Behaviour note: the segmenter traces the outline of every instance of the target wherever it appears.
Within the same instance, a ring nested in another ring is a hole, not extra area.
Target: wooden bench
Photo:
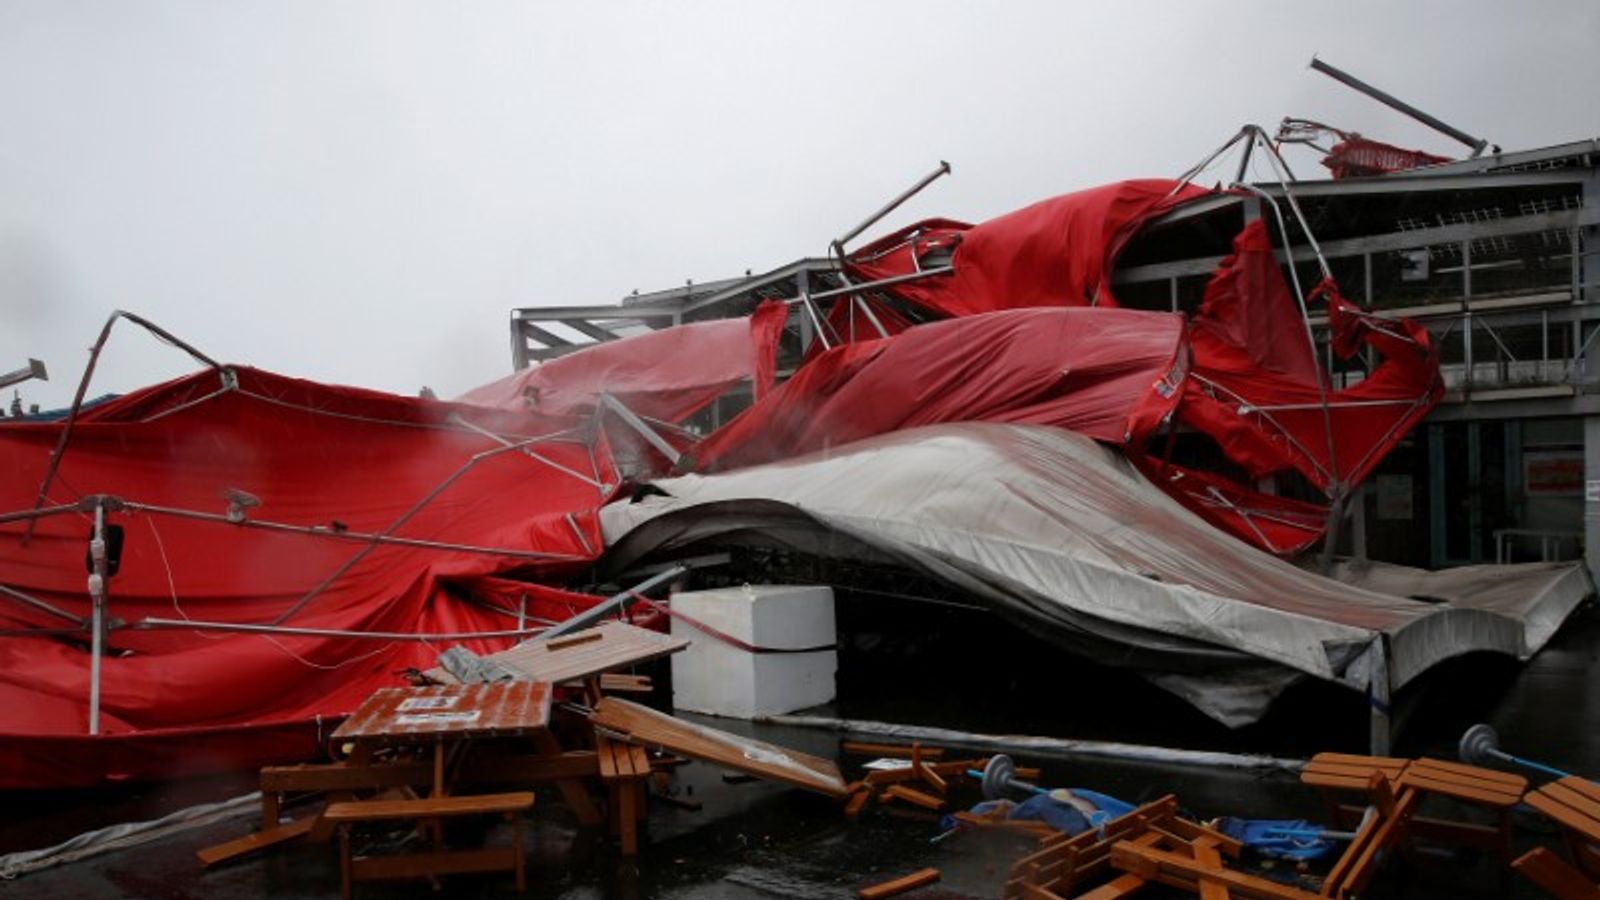
[[[1542,846],[1529,852],[1512,862],[1512,868],[1561,900],[1600,900],[1600,807],[1600,785],[1577,776],[1568,776],[1527,793],[1523,801],[1560,827],[1570,858],[1570,863]]]
[[[1430,797],[1446,797],[1467,805],[1487,810],[1495,822],[1491,825],[1422,816],[1411,808],[1405,832],[1408,836],[1434,842],[1472,846],[1497,852],[1509,861],[1511,844],[1511,813],[1526,788],[1526,779],[1519,775],[1458,763],[1426,758],[1413,760],[1330,753],[1322,753],[1312,758],[1301,772],[1301,782],[1317,790],[1328,805],[1331,823],[1336,827],[1353,828],[1372,798],[1368,783],[1374,775],[1380,777],[1397,800],[1409,789],[1419,795],[1407,805],[1417,806]],[[1353,806],[1343,801],[1360,797],[1362,802]]]
[[[341,867],[341,889],[343,900],[351,900],[353,881],[365,880],[414,878],[474,872],[512,871],[519,891],[525,889],[525,858],[521,816],[533,807],[535,795],[529,791],[498,794],[438,797],[419,799],[351,801],[330,804],[321,817],[338,827]],[[513,826],[513,846],[450,851],[438,845],[431,851],[388,856],[358,857],[352,855],[350,832],[354,824],[387,821],[437,822],[446,818],[502,814]]]
[[[1123,842],[1149,848],[1164,842],[1173,846],[1204,843],[1224,855],[1237,858],[1243,848],[1238,841],[1177,816],[1177,797],[1168,795],[1138,808],[1097,828],[1072,836],[1059,833],[1043,842],[1045,847],[1015,863],[1002,892],[1006,900],[1046,900],[1073,896],[1073,892],[1102,879],[1111,871],[1113,848]],[[1109,898],[1122,896],[1147,883],[1136,876],[1115,878],[1109,883],[1092,887],[1084,897]]]
[[[648,754],[644,747],[611,738],[596,732],[596,753],[598,758],[600,777],[608,792],[608,815],[613,833],[618,834],[623,854],[629,856],[637,855],[639,823],[646,815],[645,798],[647,779],[652,772]]]
[[[1411,760],[1400,758],[1367,756],[1325,752],[1318,754],[1308,761],[1300,775],[1301,782],[1317,791],[1328,807],[1330,824],[1334,827],[1353,828],[1361,817],[1363,808],[1368,804],[1368,791],[1371,775],[1378,774],[1393,787]],[[1350,806],[1346,801],[1359,798],[1360,804]]]
[[[1511,859],[1511,813],[1526,791],[1527,781],[1524,776],[1459,763],[1421,757],[1410,763],[1401,775],[1400,782],[1403,789],[1414,789],[1425,796],[1447,797],[1464,804],[1486,810],[1495,819],[1492,827],[1466,822],[1416,816],[1411,824],[1411,833],[1420,838],[1462,844],[1495,851],[1507,862]]]

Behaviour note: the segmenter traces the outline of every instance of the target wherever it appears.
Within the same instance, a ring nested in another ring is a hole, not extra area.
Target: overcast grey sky
[[[96,330],[114,307],[142,313],[219,358],[310,378],[408,392],[428,383],[447,396],[510,371],[506,317],[513,306],[612,302],[626,294],[774,266],[823,249],[827,240],[945,158],[956,172],[907,206],[894,222],[938,214],[979,220],[1046,196],[1121,178],[1178,174],[1249,120],[1272,127],[1285,114],[1314,118],[1398,143],[1456,156],[1461,148],[1306,69],[1313,52],[1508,150],[1600,136],[1600,2],[1525,3],[865,2],[850,3],[174,2],[0,0],[0,370],[44,357],[54,380],[24,387],[24,397],[50,406],[68,403]],[[94,388],[123,391],[190,369],[187,359],[130,328],[112,341]]]

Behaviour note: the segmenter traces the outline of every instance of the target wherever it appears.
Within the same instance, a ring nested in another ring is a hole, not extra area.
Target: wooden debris
[[[765,779],[774,780],[837,797],[844,797],[848,792],[836,764],[831,761],[716,729],[684,721],[617,697],[603,697],[589,718],[593,724],[615,734],[626,735],[630,741],[647,746],[663,748],[672,752]]]
[[[929,810],[936,811],[942,810],[945,804],[943,799],[902,785],[896,784],[885,789],[884,796],[898,799]]]
[[[940,881],[941,875],[937,868],[926,868],[892,880],[861,888],[857,892],[857,896],[863,900],[880,900],[907,892]]]
[[[888,758],[910,759],[919,745],[915,743],[911,745],[843,741],[841,745],[842,751],[849,754]],[[946,752],[944,748],[932,747],[925,747],[920,749],[921,756],[926,759],[941,759]]]
[[[284,824],[258,831],[248,835],[200,850],[196,854],[202,865],[208,867],[305,836],[310,833],[319,816],[312,815]]]

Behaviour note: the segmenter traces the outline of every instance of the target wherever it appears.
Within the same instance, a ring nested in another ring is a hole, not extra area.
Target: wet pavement
[[[529,826],[529,898],[847,898],[861,886],[932,865],[944,878],[913,897],[997,897],[1009,864],[1029,850],[1030,841],[967,831],[935,844],[937,816],[917,810],[874,806],[853,822],[830,799],[762,782],[726,783],[719,768],[694,763],[678,770],[670,790],[704,805],[697,813],[653,802],[640,856],[625,860],[600,831],[579,829],[554,792],[541,792]],[[1188,748],[1259,752],[1301,757],[1321,749],[1365,750],[1366,714],[1362,699],[1314,685],[1293,689],[1261,725],[1230,733],[1133,676],[1066,660],[991,617],[963,611],[929,613],[922,608],[923,635],[910,639],[887,618],[851,615],[841,656],[841,702],[819,714],[959,728],[977,732],[1110,739]],[[1600,772],[1600,689],[1600,614],[1586,605],[1538,658],[1525,667],[1495,659],[1465,659],[1442,669],[1397,703],[1402,720],[1395,753],[1453,758],[1455,741],[1472,722],[1489,721],[1500,730],[1505,750],[1582,773]],[[21,877],[0,887],[6,898],[337,898],[339,869],[330,846],[289,846],[204,872],[194,858],[196,849],[249,832],[254,819],[245,816],[156,842]],[[1019,763],[1043,766],[1045,784],[1088,786],[1136,803],[1174,792],[1191,816],[1318,817],[1322,807],[1290,775],[1019,754]],[[242,776],[100,791],[1,795],[0,851],[45,846],[91,827],[158,816],[171,809],[249,792],[253,779]],[[1368,897],[1445,898],[1538,897],[1538,892],[1477,853],[1422,854],[1385,872]],[[509,877],[464,876],[444,879],[441,895],[424,883],[359,884],[358,898],[515,897]],[[829,731],[706,719],[715,726],[838,759],[840,736]],[[1537,817],[1518,814],[1519,846],[1554,840]],[[970,783],[953,794],[958,806],[982,799]],[[509,838],[502,825],[485,836],[491,844]],[[851,779],[861,758],[842,758]]]

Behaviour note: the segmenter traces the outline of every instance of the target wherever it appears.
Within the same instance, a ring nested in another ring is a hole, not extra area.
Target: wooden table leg
[[[279,827],[281,814],[281,796],[277,791],[261,790],[262,819],[261,828],[265,830]]]
[[[596,826],[603,823],[604,819],[594,805],[583,782],[575,779],[559,779],[555,783],[567,805],[571,808],[581,824],[588,826]],[[542,730],[533,735],[533,741],[541,756],[552,757],[559,757],[562,751],[559,744],[547,730]]]
[[[338,828],[341,872],[341,895],[344,900],[351,900],[352,894],[352,854],[349,825]]]
[[[519,893],[525,891],[526,886],[525,865],[526,851],[524,845],[524,824],[521,816],[510,813],[509,817],[513,825],[513,845],[515,849],[515,886]]]

